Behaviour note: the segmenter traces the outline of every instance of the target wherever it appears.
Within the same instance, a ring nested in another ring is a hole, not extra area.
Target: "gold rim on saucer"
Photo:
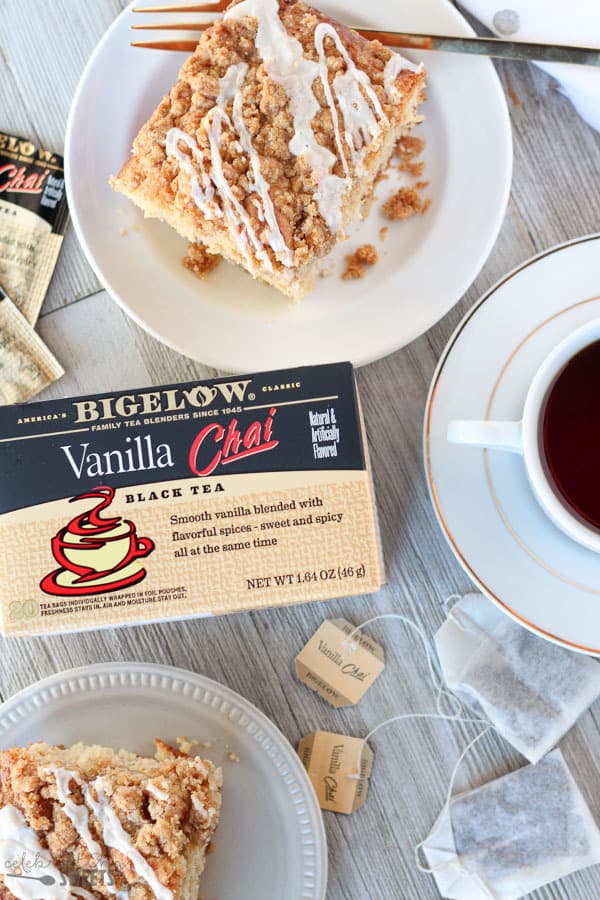
[[[572,240],[556,246],[533,257],[514,269],[494,285],[468,312],[458,326],[445,348],[435,371],[427,402],[424,435],[424,449],[426,476],[431,497],[438,518],[450,546],[466,571],[485,593],[511,615],[532,630],[560,644],[585,652],[600,655],[600,648],[594,648],[566,640],[536,625],[515,611],[509,604],[494,593],[468,562],[459,547],[444,516],[432,474],[430,434],[433,403],[444,366],[455,345],[473,316],[501,287],[522,271],[544,258],[568,247],[600,239],[600,233]],[[484,450],[484,465],[491,496],[503,523],[512,537],[533,560],[551,574],[581,590],[600,595],[600,591],[577,584],[550,567],[527,546],[512,526],[498,499],[491,474],[487,450]],[[521,340],[505,362],[492,389],[486,410],[486,418],[490,417],[491,409],[498,389],[512,361],[521,348],[538,332],[550,322],[582,305],[600,300],[599,295],[575,303],[547,318]]]

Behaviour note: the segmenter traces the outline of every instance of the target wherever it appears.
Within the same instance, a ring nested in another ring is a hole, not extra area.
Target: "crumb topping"
[[[182,261],[183,266],[199,278],[204,279],[208,277],[219,265],[220,259],[219,255],[210,253],[203,244],[189,242],[187,254]]]
[[[396,155],[403,157],[411,158],[422,155],[425,145],[424,139],[410,135],[401,137],[396,146]]]
[[[420,193],[414,188],[406,187],[402,187],[383,204],[383,213],[391,220],[405,220],[413,216],[420,211],[422,203]]]
[[[425,162],[423,161],[416,162],[410,161],[405,161],[400,165],[399,170],[407,173],[413,177],[419,178],[423,175],[425,167]]]
[[[375,265],[379,258],[377,249],[371,244],[366,244],[361,246],[353,253],[346,256],[346,267],[341,277],[345,280],[355,280],[364,277],[367,271],[367,267]]]

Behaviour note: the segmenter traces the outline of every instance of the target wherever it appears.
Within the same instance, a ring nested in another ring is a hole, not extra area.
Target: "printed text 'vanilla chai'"
[[[243,610],[376,591],[383,581],[377,523],[365,440],[351,364],[338,364],[245,376],[0,408],[0,616],[4,635],[27,635]]]

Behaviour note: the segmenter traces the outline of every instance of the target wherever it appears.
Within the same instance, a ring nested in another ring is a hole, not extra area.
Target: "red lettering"
[[[243,435],[238,427],[238,422],[236,418],[231,419],[226,429],[216,422],[206,426],[198,433],[191,446],[188,459],[191,471],[198,476],[207,476],[213,473],[219,465],[225,465],[255,454],[269,451],[278,446],[279,441],[272,438],[272,426],[276,408],[274,407],[269,410],[269,415],[263,426],[259,421],[255,421],[250,424]],[[198,458],[201,450],[211,438],[214,445],[221,444],[221,446],[206,465],[202,465]]]
[[[7,191],[22,193],[37,194],[42,192],[43,183],[50,170],[46,170],[42,173],[30,172],[27,176],[27,167],[18,168],[13,164],[8,164],[0,167],[0,176],[5,175],[7,180],[0,182],[0,193]]]
[[[22,189],[25,178],[26,169],[23,165],[18,171],[17,174],[13,177],[12,181],[9,186],[9,189],[16,191],[20,191]]]
[[[32,192],[37,190],[38,184],[38,176],[36,173],[32,173],[26,177],[22,185],[23,192]]]
[[[271,407],[269,411],[269,415],[265,423],[264,433],[265,441],[270,441],[271,437],[272,430],[273,418],[276,412],[276,408]]]
[[[261,426],[259,422],[254,422],[248,429],[243,439],[243,446],[248,449],[254,446],[259,446],[261,442]]]
[[[188,459],[191,470],[198,476],[203,476],[211,474],[218,465],[223,451],[219,450],[208,465],[202,470],[198,470],[197,465],[197,458],[200,448],[204,441],[211,432],[215,431],[214,441],[216,443],[222,440],[224,435],[224,429],[219,423],[213,423],[204,427],[199,433],[194,440],[191,447]]]
[[[222,454],[224,458],[234,456],[238,453],[241,439],[241,434],[237,428],[238,420],[234,418],[230,422],[224,442]]]
[[[7,190],[12,178],[17,172],[17,167],[11,164],[7,164],[7,165],[0,167],[0,175],[6,173],[8,177],[7,181],[3,183],[0,183],[0,192]]]

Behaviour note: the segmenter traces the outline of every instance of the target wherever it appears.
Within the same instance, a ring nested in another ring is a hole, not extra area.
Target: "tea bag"
[[[432,873],[441,895],[452,900],[485,900],[514,900],[548,883],[600,861],[600,831],[559,750],[555,750],[536,765],[529,765],[471,791],[454,796],[446,805],[427,839],[420,845],[431,868],[422,870]]]
[[[537,762],[556,744],[600,693],[600,665],[591,658],[577,654],[543,640],[509,618],[482,595],[474,593],[465,596],[451,609],[445,622],[434,637],[443,675],[448,688],[492,723],[497,731],[531,762]]]
[[[62,376],[65,372],[28,322],[0,287],[0,405],[27,401]]]

